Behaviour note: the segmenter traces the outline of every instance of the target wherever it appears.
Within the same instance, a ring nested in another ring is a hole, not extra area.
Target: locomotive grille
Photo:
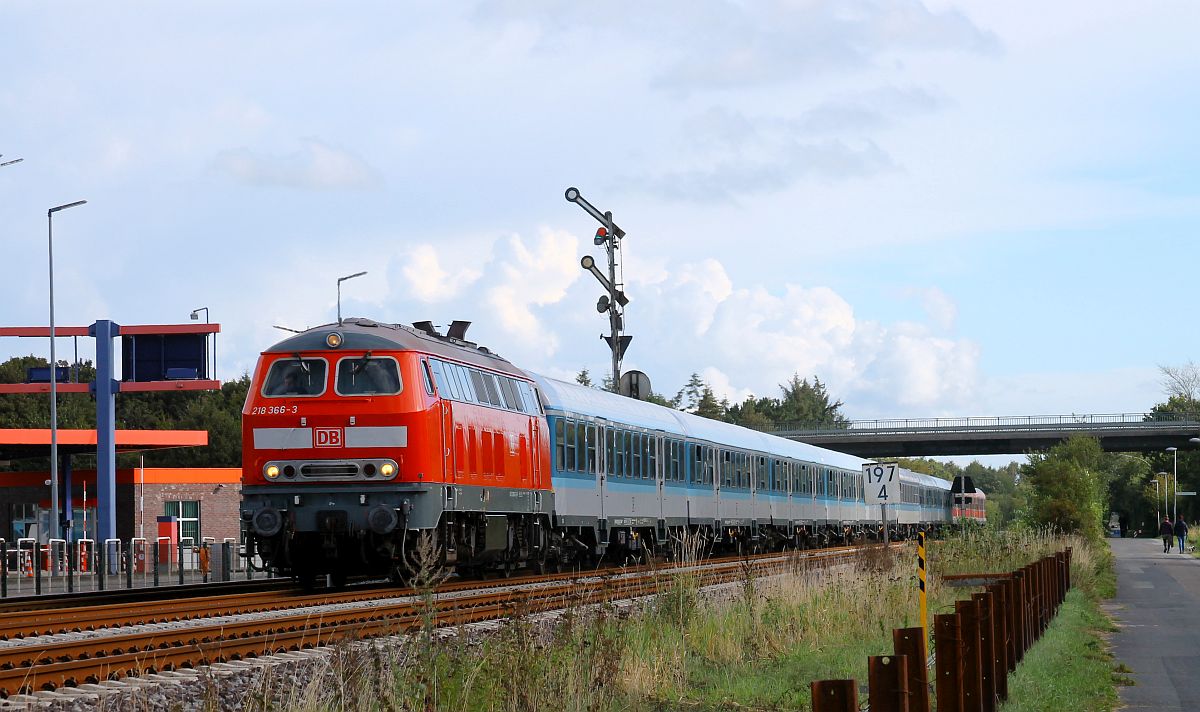
[[[309,478],[330,478],[353,477],[359,474],[359,466],[355,463],[315,463],[301,465],[300,472],[301,476]]]

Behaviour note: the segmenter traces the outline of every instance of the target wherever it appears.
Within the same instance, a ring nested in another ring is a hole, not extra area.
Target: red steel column
[[[938,712],[963,712],[963,667],[959,619],[958,614],[935,614],[934,619],[934,629],[936,688]]]

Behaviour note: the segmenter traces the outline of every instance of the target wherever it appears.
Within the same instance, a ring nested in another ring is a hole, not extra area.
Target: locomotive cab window
[[[403,391],[397,361],[391,357],[364,357],[346,357],[338,360],[335,393],[342,396],[359,395],[395,395]]]
[[[318,358],[293,358],[276,360],[271,366],[263,385],[262,392],[263,397],[314,397],[322,395],[326,388],[326,360]]]

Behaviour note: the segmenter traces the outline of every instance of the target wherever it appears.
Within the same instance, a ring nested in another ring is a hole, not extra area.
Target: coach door
[[[607,497],[607,482],[610,470],[612,457],[612,442],[614,435],[614,430],[603,422],[588,424],[595,434],[596,446],[595,505],[594,507],[598,521],[605,522],[602,528],[607,529],[607,509],[605,505]],[[606,532],[601,538],[607,537]]]

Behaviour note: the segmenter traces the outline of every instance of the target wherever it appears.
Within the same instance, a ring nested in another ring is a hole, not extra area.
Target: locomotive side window
[[[320,358],[310,358],[296,359],[279,359],[272,364],[262,387],[262,396],[267,397],[314,397],[322,395],[325,391],[327,362]]]
[[[391,357],[346,357],[338,360],[335,392],[339,395],[395,395],[401,393],[403,389],[396,360]]]
[[[422,370],[421,368],[426,393],[431,396],[434,395],[433,379],[432,379],[429,362],[425,360],[422,360]]]

